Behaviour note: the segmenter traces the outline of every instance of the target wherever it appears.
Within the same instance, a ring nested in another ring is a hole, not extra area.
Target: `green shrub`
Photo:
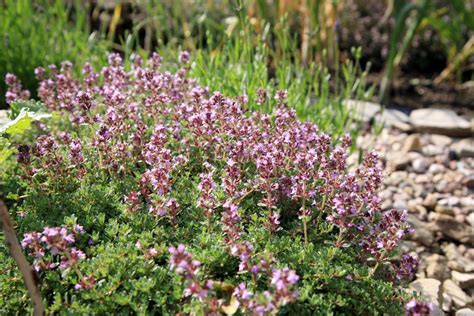
[[[79,65],[88,60],[97,66],[102,66],[101,62],[106,56],[107,42],[100,40],[98,34],[94,33],[90,34],[86,11],[80,6],[78,1],[75,5],[66,5],[65,1],[59,0],[50,1],[46,0],[5,0],[0,2],[0,76],[2,80],[0,84],[0,93],[2,97],[0,101],[0,109],[6,105],[2,95],[5,95],[6,89],[3,79],[7,73],[15,73],[21,80],[26,88],[35,92],[37,88],[37,80],[32,76],[34,68],[51,64],[58,64],[64,60],[69,60]]]
[[[76,80],[71,63],[64,62],[60,68],[36,69],[43,110],[51,112],[51,117],[39,122],[32,122],[32,128],[17,136],[3,132],[17,152],[15,164],[12,155],[3,165],[7,171],[0,184],[7,197],[24,251],[42,279],[41,290],[48,312],[88,314],[118,313],[123,314],[262,314],[303,315],[328,314],[401,314],[408,298],[402,288],[403,281],[413,276],[416,260],[409,256],[395,257],[397,242],[407,231],[404,212],[393,210],[382,213],[376,193],[382,178],[376,154],[371,152],[352,173],[347,170],[346,160],[351,137],[332,138],[310,122],[300,122],[289,105],[286,91],[279,90],[272,94],[262,88],[253,99],[243,95],[231,99],[218,92],[211,93],[188,77],[190,55],[182,51],[179,57],[180,65],[176,73],[160,72],[161,58],[155,54],[145,63],[136,56],[129,70],[125,70],[118,54],[109,55],[109,66],[96,73],[89,64],[83,66],[83,80]],[[28,313],[28,298],[21,286],[21,278],[5,248],[0,248],[0,300],[2,313]],[[17,79],[9,75],[9,98],[13,110],[39,105],[21,99],[25,95]],[[272,110],[269,115],[244,109],[266,103]]]

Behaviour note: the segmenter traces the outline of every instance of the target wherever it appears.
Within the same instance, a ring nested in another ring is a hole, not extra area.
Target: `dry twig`
[[[29,264],[23,254],[10,218],[6,206],[0,198],[0,225],[4,230],[6,244],[13,258],[16,262],[19,268],[30,296],[33,305],[34,315],[44,315],[44,306],[41,297],[38,285],[38,278],[34,269]]]

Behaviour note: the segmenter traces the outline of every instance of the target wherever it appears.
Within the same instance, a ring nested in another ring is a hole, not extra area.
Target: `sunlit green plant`
[[[6,91],[6,87],[4,83],[4,78],[7,73],[16,73],[28,90],[35,91],[37,84],[36,79],[31,75],[36,67],[59,63],[64,60],[70,60],[77,64],[81,64],[87,59],[97,66],[100,66],[108,47],[107,42],[103,41],[97,33],[90,33],[90,27],[87,12],[80,1],[72,2],[71,6],[62,0],[1,0],[0,6],[0,108],[5,107],[5,101],[3,97]]]

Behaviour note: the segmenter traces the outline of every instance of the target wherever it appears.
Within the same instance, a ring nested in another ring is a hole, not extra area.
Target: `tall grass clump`
[[[146,61],[134,55],[130,68],[126,68],[117,54],[110,55],[108,65],[97,72],[89,63],[84,65],[81,80],[72,73],[73,65],[65,61],[60,67],[38,68],[35,73],[39,82],[37,110],[50,113],[22,135],[15,135],[10,128],[2,130],[17,155],[7,159],[1,181],[23,250],[41,282],[40,290],[48,313],[104,314],[109,313],[226,315],[239,314],[267,315],[364,314],[402,314],[406,304],[410,316],[416,309],[430,307],[411,300],[401,287],[414,276],[417,260],[410,256],[396,254],[397,243],[409,230],[405,222],[406,213],[397,210],[381,211],[377,191],[383,179],[376,152],[369,153],[360,165],[349,172],[346,161],[351,139],[348,135],[334,137],[321,131],[315,123],[299,121],[291,106],[291,91],[280,89],[268,91],[264,85],[252,95],[248,93],[233,97],[207,89],[190,76],[190,54],[181,51],[174,72],[164,71],[160,55],[154,54]],[[0,248],[0,312],[8,314],[30,309],[19,274],[5,248]],[[6,78],[9,86],[8,99],[14,110],[32,106],[18,79],[10,73]],[[266,112],[247,110],[266,106]]]
[[[289,28],[282,30],[280,35],[287,44],[282,48],[287,54],[279,58],[277,65],[272,65],[272,61],[276,58],[275,51],[265,43],[266,32],[258,33],[254,28],[250,27],[242,30],[237,36],[228,37],[216,51],[210,53],[206,50],[198,50],[191,66],[191,75],[198,79],[200,83],[210,88],[211,91],[221,91],[227,95],[234,96],[244,93],[251,99],[257,99],[262,89],[273,95],[278,90],[284,89],[288,91],[288,101],[295,110],[299,118],[315,122],[323,130],[340,136],[348,131],[357,132],[352,125],[352,114],[348,108],[344,106],[344,100],[352,98],[366,100],[372,95],[372,88],[366,85],[367,71],[361,68],[359,63],[360,55],[360,49],[353,49],[353,58],[341,63],[337,72],[331,71],[325,63],[315,62],[305,64],[291,53],[296,47],[296,39],[291,36]],[[250,109],[268,112],[272,111],[272,103],[268,100],[260,104],[249,104]]]
[[[86,59],[98,67],[105,56],[108,46],[97,33],[90,33],[87,11],[82,6],[81,1],[69,2],[61,0],[1,0],[0,5],[0,77],[4,78],[6,74],[14,72],[22,81],[24,86],[32,91],[36,91],[37,83],[35,77],[31,75],[36,67],[52,64],[58,64],[65,59],[82,64]],[[0,84],[0,94],[5,96],[6,88],[3,80]],[[0,108],[5,107],[6,103],[2,96],[0,103]]]

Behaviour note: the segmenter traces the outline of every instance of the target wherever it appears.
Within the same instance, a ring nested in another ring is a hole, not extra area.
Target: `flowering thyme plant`
[[[108,66],[97,72],[87,63],[81,79],[73,77],[71,63],[65,62],[60,67],[38,68],[35,73],[40,83],[38,94],[46,109],[54,114],[52,119],[18,140],[17,164],[9,174],[16,182],[7,184],[14,200],[24,248],[44,281],[43,292],[51,311],[67,308],[72,311],[98,313],[117,311],[166,314],[173,313],[233,314],[237,312],[254,315],[341,312],[399,313],[408,300],[399,288],[399,283],[413,275],[417,260],[407,255],[398,260],[395,254],[398,241],[408,232],[403,211],[393,210],[382,214],[377,192],[383,178],[376,153],[370,152],[361,164],[349,173],[346,160],[351,141],[349,136],[334,140],[310,122],[300,122],[286,101],[287,91],[278,91],[273,98],[275,110],[270,114],[246,111],[246,104],[269,98],[266,91],[259,91],[258,100],[250,100],[244,95],[233,99],[209,90],[187,77],[190,55],[184,52],[179,55],[179,69],[174,73],[166,72],[160,56],[154,53],[147,62],[134,55],[130,69],[125,69],[120,55],[110,54]],[[8,75],[9,103],[29,97],[13,75]],[[0,298],[17,295],[7,290]],[[77,273],[60,273],[72,267]],[[0,260],[8,266],[9,260],[4,255]],[[8,277],[0,277],[1,289]],[[16,304],[26,304],[19,297]]]

